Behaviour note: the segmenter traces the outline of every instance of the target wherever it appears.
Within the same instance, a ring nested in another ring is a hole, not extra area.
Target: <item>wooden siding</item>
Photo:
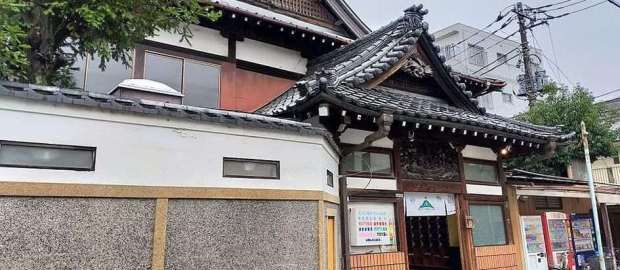
[[[554,210],[536,209],[534,197],[530,196],[526,200],[520,199],[519,202],[519,209],[520,215],[540,215],[544,212],[550,211],[555,212],[563,212],[570,216],[571,213],[584,214],[589,213],[591,208],[590,204],[589,199],[572,198],[561,198],[562,202],[563,210]]]
[[[508,245],[504,246],[475,247],[477,265],[479,270],[491,269],[498,270],[519,269],[519,255],[518,248],[514,245]]]
[[[296,82],[292,80],[286,79],[237,68],[234,64],[226,63],[222,65],[222,77],[220,95],[220,103],[221,109],[240,111],[247,112],[252,112],[281,94]]]
[[[350,257],[351,263],[351,270],[408,270],[406,259],[404,252],[392,252],[390,253],[380,253],[372,254],[354,255]]]

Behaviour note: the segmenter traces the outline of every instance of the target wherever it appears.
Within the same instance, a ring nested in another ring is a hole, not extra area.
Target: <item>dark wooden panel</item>
[[[462,187],[460,182],[431,181],[419,180],[401,180],[402,190],[404,192],[418,192],[441,193],[451,193],[458,194],[462,193]]]

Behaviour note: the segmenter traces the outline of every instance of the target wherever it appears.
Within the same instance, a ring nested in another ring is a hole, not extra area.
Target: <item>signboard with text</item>
[[[351,225],[351,237],[350,241],[352,246],[366,246],[387,245],[391,245],[395,243],[395,235],[394,212],[386,209],[360,208],[352,208],[350,213]]]

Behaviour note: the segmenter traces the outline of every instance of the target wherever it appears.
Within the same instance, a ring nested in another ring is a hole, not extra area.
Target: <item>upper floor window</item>
[[[333,173],[329,170],[327,170],[326,173],[326,181],[328,186],[330,187],[334,187],[334,177]]]
[[[183,104],[193,106],[213,108],[219,107],[220,83],[220,66],[205,62],[196,60],[146,51],[144,61],[144,78],[147,79],[161,82],[183,93]]]
[[[502,93],[502,99],[504,103],[513,103],[513,95],[509,93]]]
[[[455,46],[454,44],[451,44],[447,45],[442,48],[443,52],[443,54],[447,60],[451,59],[455,57]]]
[[[464,163],[464,169],[465,179],[469,181],[483,182],[494,183],[498,183],[498,176],[497,167],[495,162],[488,161],[470,160],[466,160]]]
[[[508,58],[507,60],[507,55],[502,53],[497,53],[497,61],[500,65],[507,64]]]
[[[359,151],[347,155],[343,158],[342,165],[342,169],[343,173],[352,176],[356,175],[360,176],[379,177],[393,177],[392,160],[390,152],[381,152]]]
[[[95,147],[85,147],[31,143],[18,142],[0,141],[0,166],[10,167],[70,170],[75,170],[90,171],[94,170],[95,162]]]
[[[469,45],[468,47],[468,51],[469,63],[474,65],[483,66],[487,64],[487,52],[482,47],[474,45]]]
[[[132,78],[132,68],[124,65],[123,63],[113,60],[106,63],[104,71],[99,67],[101,60],[97,55],[89,56],[83,58],[79,57],[76,61],[73,66],[72,76],[76,87],[91,92],[105,93],[106,94],[115,88],[123,80]]]

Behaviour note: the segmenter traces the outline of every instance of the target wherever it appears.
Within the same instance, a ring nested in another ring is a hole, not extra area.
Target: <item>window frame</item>
[[[327,176],[326,182],[327,186],[332,187],[333,189],[334,185],[334,176],[333,171],[332,173],[329,169],[327,170],[326,171],[326,178]]]
[[[223,157],[222,162],[222,178],[234,178],[257,179],[261,179],[280,180],[281,175],[280,168],[280,161],[276,160],[251,159],[244,158],[227,157]],[[249,162],[274,165],[276,166],[276,177],[254,176],[250,176],[230,174],[227,176],[224,165],[226,161],[239,162]]]
[[[505,246],[514,244],[510,233],[509,232],[511,225],[506,217],[506,202],[504,201],[499,202],[491,201],[484,201],[481,200],[477,201],[472,201],[468,203],[468,213],[472,220],[474,226],[475,226],[475,222],[471,213],[471,205],[486,206],[499,206],[502,211],[502,219],[504,227],[504,236],[505,242],[502,244],[476,245],[475,242],[475,238],[473,228],[472,231],[472,244],[474,248],[479,247],[484,247]]]
[[[146,69],[146,54],[151,53],[163,56],[181,59],[182,61],[182,72],[181,89],[176,89],[183,93],[185,92],[185,61],[192,61],[197,63],[219,68],[218,89],[218,94],[217,109],[222,108],[222,83],[224,76],[224,64],[226,63],[225,58],[214,55],[185,48],[172,47],[164,44],[160,44],[153,42],[147,42],[147,44],[140,44],[136,46],[134,60],[134,66],[135,64],[133,76],[137,79],[145,79]],[[181,97],[181,104],[184,104],[185,97]]]
[[[468,59],[468,63],[473,65],[480,66],[484,66],[489,63],[488,62],[488,54],[485,48],[484,47],[472,44],[468,44],[467,51],[468,49],[468,56],[467,54]],[[475,61],[475,57],[480,57],[481,64]],[[479,50],[480,50],[480,53],[478,53],[472,52],[472,49]]]
[[[513,95],[509,93],[501,93],[502,95],[502,100],[505,104],[506,103],[514,104],[513,99]],[[508,97],[508,101],[506,101],[506,97]]]
[[[487,185],[500,186],[501,184],[500,170],[499,169],[498,162],[496,161],[485,160],[468,158],[463,158],[463,178],[467,183],[474,184]],[[467,163],[477,164],[482,165],[486,165],[493,166],[495,170],[496,174],[496,182],[492,182],[479,180],[471,180],[466,178],[465,171],[465,167]]]
[[[8,145],[29,147],[50,148],[57,149],[74,150],[87,151],[91,152],[92,156],[92,163],[90,168],[77,168],[73,167],[51,166],[24,165],[8,164],[4,164],[0,163],[0,167],[17,168],[41,169],[58,170],[85,171],[95,171],[96,165],[96,152],[97,148],[95,147],[68,145],[55,144],[43,143],[27,142],[4,140],[0,140],[0,152],[3,145]]]
[[[90,54],[88,54],[84,56],[84,64],[83,69],[85,70],[78,72],[80,73],[83,80],[81,85],[76,85],[76,87],[85,91],[89,91],[90,93],[90,90],[86,88],[86,87],[88,80],[88,69],[91,64],[93,61],[92,57],[94,57]],[[131,66],[128,67],[132,70],[130,70],[128,79],[132,79],[135,78],[136,55],[137,51],[135,48],[132,51],[132,53]],[[102,72],[106,72],[105,71],[101,71],[99,68],[98,71]],[[107,94],[109,93],[105,93],[103,94]],[[110,60],[114,61],[113,59]],[[106,69],[107,71],[107,66]]]
[[[343,156],[339,166],[340,175],[344,176],[364,178],[383,179],[396,179],[395,164],[395,160],[393,154],[393,149],[376,147],[369,147],[359,151],[354,152],[361,152],[376,153],[387,154],[390,159],[391,174],[377,173],[373,173],[354,171],[345,171],[343,167],[344,163],[343,161],[346,156]],[[347,144],[342,144],[345,148],[353,145]]]
[[[533,199],[534,208],[537,210],[554,210],[552,211],[563,210],[564,208],[564,203],[561,197],[557,197],[541,196],[533,196],[532,201]],[[559,198],[560,202],[559,200],[560,207],[559,208],[549,207],[549,198]],[[544,207],[538,207],[540,206],[536,203],[536,199],[538,198],[545,198],[545,203]]]

